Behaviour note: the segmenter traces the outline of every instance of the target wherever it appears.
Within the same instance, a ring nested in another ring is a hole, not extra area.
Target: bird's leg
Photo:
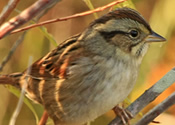
[[[113,108],[114,113],[120,117],[124,125],[128,124],[129,125],[130,125],[130,121],[129,120],[133,118],[132,114],[127,110],[122,107],[121,107],[118,105]]]

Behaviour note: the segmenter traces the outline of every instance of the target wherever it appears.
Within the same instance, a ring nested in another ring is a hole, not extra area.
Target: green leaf
[[[31,101],[27,100],[29,99],[25,97],[24,98],[23,102],[27,105],[34,115],[34,116],[36,120],[36,124],[40,123],[39,122],[39,117],[34,108],[32,104],[31,105]],[[9,91],[17,97],[19,98],[20,96],[20,91],[14,87],[9,85],[7,87]]]
[[[51,42],[52,42],[53,45],[56,46],[58,45],[56,41],[53,36],[53,34],[52,36],[49,32],[48,34],[47,28],[44,27],[44,26],[40,26],[38,27],[45,37]],[[30,22],[34,24],[35,23],[37,23],[33,20],[31,21]]]
[[[40,30],[49,41],[52,42],[53,45],[56,46],[58,45],[56,41],[53,36],[53,34],[52,36],[49,32],[48,34],[47,28],[43,27],[45,26],[41,26],[37,28],[41,29]]]
[[[135,5],[133,4],[132,0],[128,0],[126,1],[121,3],[114,6],[113,9],[125,7],[127,7],[135,9]]]

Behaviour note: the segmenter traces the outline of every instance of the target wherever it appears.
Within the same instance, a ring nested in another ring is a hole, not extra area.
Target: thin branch
[[[16,108],[10,121],[9,125],[15,125],[16,119],[19,114],[20,111],[22,107],[24,96],[28,81],[28,74],[30,74],[31,70],[31,68],[28,68],[27,71],[27,73],[24,84],[23,84],[20,97]],[[28,65],[29,67],[32,63],[32,59],[33,61],[32,56],[30,56],[29,59]]]
[[[0,65],[0,71],[4,70],[3,69],[3,68],[7,62],[8,62],[15,51],[16,49],[24,39],[26,32],[24,32],[18,39],[13,46],[6,57],[5,57]],[[37,19],[34,21],[38,21],[50,8],[54,6],[57,2],[56,1],[46,7],[45,10],[44,10],[39,14],[39,18],[38,16]]]
[[[4,66],[5,66],[5,65],[10,59],[13,54],[18,46],[20,45],[20,42],[21,44],[24,39],[26,32],[24,32],[18,39],[12,47],[6,57],[5,57],[0,65],[0,71],[2,71]]]
[[[18,4],[19,0],[9,0],[8,4],[6,4],[8,5],[4,7],[0,15],[0,26],[5,20],[5,18],[6,20],[8,16],[9,16],[16,6]]]
[[[49,6],[56,2],[61,1],[59,0],[39,0],[37,1],[32,5],[23,11],[17,16],[13,18],[9,21],[1,26],[0,29],[0,39],[7,35],[8,34],[13,30],[24,24],[33,18],[48,7]]]
[[[151,122],[159,115],[171,106],[175,104],[175,92],[172,94],[162,102],[155,107],[145,115],[144,115],[142,119],[138,121],[135,125],[146,125]]]
[[[48,117],[48,115],[47,111],[43,111],[45,112],[43,114],[38,125],[45,125],[47,121]]]
[[[105,9],[106,9],[115,5],[121,3],[125,1],[128,1],[126,0],[122,0],[118,1],[119,0],[112,2],[104,6],[96,8],[96,9],[80,13],[75,14],[70,16],[59,18],[50,20],[36,24],[33,24],[20,29],[14,30],[16,31],[11,32],[11,34],[19,32],[30,29],[36,27],[52,23],[60,21],[66,21],[66,20],[75,18],[83,16],[90,15],[90,14],[102,11]],[[1,35],[0,37],[1,39]]]
[[[174,83],[175,83],[175,68],[173,68],[155,84],[150,88],[147,90],[137,99],[129,106],[128,106],[127,110],[134,116],[136,115],[145,107],[157,97],[165,90]],[[121,119],[118,117],[117,117],[108,124],[110,125],[121,125],[122,123]]]

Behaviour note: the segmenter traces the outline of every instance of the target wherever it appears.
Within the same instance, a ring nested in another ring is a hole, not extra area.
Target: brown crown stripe
[[[116,19],[120,19],[127,18],[138,22],[142,24],[151,32],[152,32],[152,29],[151,28],[144,18],[136,11],[134,9],[128,8],[124,7],[126,8],[120,8],[108,13],[108,14],[105,15],[91,23],[90,27],[91,26],[92,26],[98,23],[105,23],[112,18]]]

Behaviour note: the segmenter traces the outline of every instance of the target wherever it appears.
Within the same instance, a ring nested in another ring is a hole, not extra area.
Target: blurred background
[[[128,98],[132,102],[147,89],[151,86],[163,76],[171,69],[175,66],[175,10],[174,6],[175,4],[175,0],[133,0],[135,7],[145,18],[150,24],[153,30],[163,36],[167,39],[167,43],[155,43],[151,44],[149,51],[145,57],[141,66],[140,70],[140,74],[135,87],[133,91]],[[34,28],[27,31],[24,40],[17,49],[10,60],[6,65],[3,70],[0,74],[3,74],[15,72],[21,72],[27,68],[29,56],[33,56],[33,62],[40,58],[48,52],[55,47],[45,36],[43,32],[38,28]],[[57,41],[57,45],[72,35],[82,32],[86,28],[89,23],[95,19],[93,15],[89,15],[61,22],[45,25],[47,29],[48,33],[52,34],[53,38]],[[60,17],[63,17],[89,10],[89,9],[83,0],[67,0],[63,0],[54,7],[47,12],[39,21],[43,21]],[[0,125],[8,125],[11,117],[16,107],[18,100],[18,98],[13,94],[4,86],[0,85]],[[16,125],[36,125],[36,120],[31,109],[25,104],[23,104],[21,111],[17,120]],[[6,37],[0,41],[0,64],[3,59],[8,53],[10,49],[15,42],[22,33],[20,32]],[[159,116],[156,120],[160,122],[161,125],[174,125],[175,121],[175,106],[173,106],[164,113]],[[163,93],[152,103],[145,108],[142,112],[143,114],[159,103],[166,98],[173,92],[175,91],[175,85],[173,85]],[[105,125],[115,117],[112,111],[110,111],[93,122],[92,121],[91,125]],[[33,4],[37,0],[24,1],[26,0],[21,0],[16,8],[21,11]],[[91,0],[91,1],[95,8],[98,7],[103,6],[113,1],[114,0]],[[40,118],[42,114],[43,108],[37,104],[31,103],[34,108],[34,114]],[[0,11],[2,11],[3,7],[7,4],[8,0],[1,0]],[[110,10],[108,8],[102,12],[97,13],[98,17],[99,16],[106,13]],[[15,10],[7,20],[13,17],[19,13]],[[49,120],[48,125],[53,124]],[[142,116],[140,115],[138,118]]]

